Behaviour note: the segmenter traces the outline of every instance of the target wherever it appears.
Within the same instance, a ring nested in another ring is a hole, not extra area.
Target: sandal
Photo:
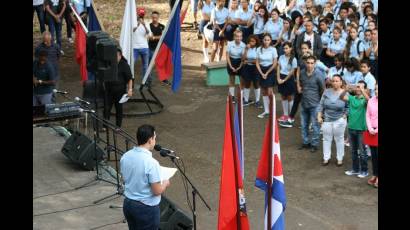
[[[366,182],[370,185],[373,186],[374,186],[374,184],[376,181],[377,177],[373,176]]]
[[[375,183],[372,185],[376,188],[378,188],[378,178],[376,177]]]

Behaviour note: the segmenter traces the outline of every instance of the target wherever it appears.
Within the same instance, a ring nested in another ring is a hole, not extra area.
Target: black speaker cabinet
[[[92,31],[87,34],[86,48],[87,66],[87,70],[91,72],[96,72],[97,70],[97,58],[96,45],[98,40],[103,39],[109,39],[109,37],[108,33],[101,31]]]
[[[97,150],[95,155],[94,147],[94,143],[91,139],[79,132],[75,131],[67,140],[61,150],[63,154],[67,157],[73,162],[88,170],[92,170],[96,165],[95,158],[97,158],[99,163],[102,160],[104,152],[97,145]]]
[[[181,209],[175,204],[170,200],[164,196],[161,197],[160,208],[160,224],[159,229],[162,230],[192,230],[193,228],[193,223],[192,219],[185,214],[182,209]]]
[[[106,81],[116,81],[118,77],[118,72],[117,74],[118,69],[117,50],[117,46],[116,42],[112,39],[101,39],[99,40],[98,40],[96,45],[97,63],[97,78]]]

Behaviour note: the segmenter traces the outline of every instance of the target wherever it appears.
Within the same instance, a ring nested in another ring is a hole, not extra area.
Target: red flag
[[[228,99],[226,107],[225,132],[222,159],[220,187],[220,194],[218,216],[218,230],[249,230],[249,224],[245,209],[244,202],[239,202],[240,198],[244,199],[243,188],[243,184],[240,171],[239,158],[238,158],[236,142],[234,138],[234,132],[232,124],[233,122],[233,111],[231,99]]]
[[[76,34],[75,38],[76,46],[76,61],[80,66],[81,81],[84,81],[88,79],[87,75],[86,60],[86,35],[79,21],[77,20],[75,28]]]

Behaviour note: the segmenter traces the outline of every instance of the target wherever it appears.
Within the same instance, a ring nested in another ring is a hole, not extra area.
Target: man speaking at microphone
[[[152,157],[152,151],[156,143],[156,136],[154,127],[146,124],[139,127],[137,131],[137,137],[138,147],[135,147],[123,155],[120,161],[121,172],[125,185],[123,211],[126,218],[130,230],[156,230],[159,228],[160,218],[160,209],[159,204],[161,199],[161,195],[170,184],[169,180],[165,180],[161,181],[160,176],[160,167],[159,162]]]

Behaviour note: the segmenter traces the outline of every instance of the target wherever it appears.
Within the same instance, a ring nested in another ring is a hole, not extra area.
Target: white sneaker
[[[63,50],[60,50],[61,55],[64,55],[65,54]]]
[[[264,118],[270,115],[268,114],[270,113],[264,112],[260,114],[256,117],[260,118]]]
[[[72,38],[68,38],[69,43],[73,44],[74,42]]]
[[[204,57],[203,62],[205,63],[209,63],[209,61],[210,61],[208,57]]]

